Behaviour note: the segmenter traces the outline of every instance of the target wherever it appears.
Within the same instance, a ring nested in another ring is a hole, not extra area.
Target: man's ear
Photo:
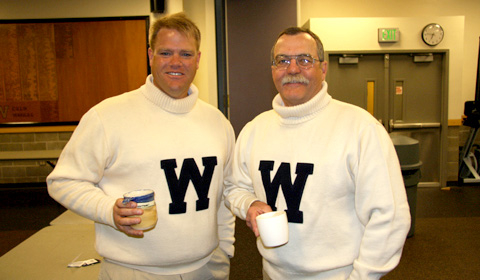
[[[328,69],[328,63],[325,61],[324,60],[321,64],[322,71],[325,75]]]
[[[148,48],[148,52],[147,50],[149,59],[150,65],[153,58],[154,53],[152,49],[150,48]]]
[[[202,52],[198,51],[197,58],[197,63],[196,61],[197,64],[197,68],[196,66],[197,70],[199,68],[199,64],[201,55],[201,53]]]

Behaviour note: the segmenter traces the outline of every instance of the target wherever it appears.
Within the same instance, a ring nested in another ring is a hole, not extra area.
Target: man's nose
[[[287,72],[290,73],[299,73],[301,70],[298,64],[297,65],[297,60],[293,58],[291,60],[290,58],[290,63],[287,68]]]
[[[181,64],[181,58],[179,54],[173,54],[170,61],[170,64],[177,65],[177,64]]]

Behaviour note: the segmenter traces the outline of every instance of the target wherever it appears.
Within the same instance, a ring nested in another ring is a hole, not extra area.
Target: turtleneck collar
[[[273,110],[279,115],[281,123],[288,124],[294,124],[301,123],[307,121],[311,119],[323,108],[328,105],[332,98],[327,92],[328,86],[324,80],[322,83],[322,89],[311,99],[305,103],[299,105],[286,107],[279,93],[276,95],[272,102]]]
[[[143,95],[151,102],[165,110],[171,113],[182,114],[187,113],[191,111],[195,105],[198,98],[198,89],[195,85],[191,84],[188,95],[187,97],[180,99],[175,99],[169,96],[161,90],[154,85],[153,80],[153,76],[149,75],[146,80],[145,87],[146,90],[143,91]]]

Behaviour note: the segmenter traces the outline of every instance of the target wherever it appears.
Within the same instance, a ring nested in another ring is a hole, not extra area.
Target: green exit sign
[[[399,28],[378,28],[378,41],[379,43],[388,42],[398,42],[400,38],[400,33]]]

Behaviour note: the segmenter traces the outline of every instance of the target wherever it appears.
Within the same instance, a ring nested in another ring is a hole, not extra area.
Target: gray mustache
[[[307,85],[309,84],[309,80],[304,77],[304,76],[300,74],[295,74],[297,75],[289,75],[285,76],[282,80],[282,85],[284,85],[290,83],[303,83]]]

